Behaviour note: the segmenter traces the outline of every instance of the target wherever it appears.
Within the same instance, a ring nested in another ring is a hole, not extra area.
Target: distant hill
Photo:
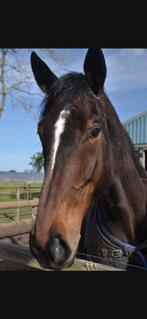
[[[20,181],[33,182],[31,181],[35,182],[38,182],[43,181],[44,174],[43,173],[29,172],[17,172],[14,170],[10,170],[12,171],[0,171],[0,181]]]

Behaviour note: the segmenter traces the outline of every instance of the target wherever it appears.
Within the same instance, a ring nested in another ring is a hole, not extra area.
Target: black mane
[[[110,107],[106,107],[107,121],[108,128],[109,132],[109,137],[111,141],[111,144],[113,148],[113,154],[115,154],[115,159],[118,166],[120,165],[120,169],[122,166],[123,172],[125,167],[126,171],[127,169],[127,165],[130,165],[127,160],[130,156],[140,177],[144,179],[147,179],[147,175],[145,169],[143,168],[136,155],[134,146],[132,141],[128,133],[123,125],[120,120],[115,109],[106,95],[103,95],[106,97],[106,101],[109,103]]]

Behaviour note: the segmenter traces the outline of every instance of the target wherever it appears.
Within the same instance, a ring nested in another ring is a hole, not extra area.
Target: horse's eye
[[[99,127],[94,127],[90,129],[89,134],[89,138],[92,138],[90,139],[95,138],[99,135],[99,134],[101,130],[101,128]]]

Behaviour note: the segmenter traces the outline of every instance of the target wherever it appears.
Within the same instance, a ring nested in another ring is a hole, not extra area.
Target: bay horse
[[[86,54],[83,69],[84,73],[72,72],[58,78],[38,56],[34,51],[31,55],[31,65],[36,82],[45,94],[43,105],[38,125],[38,132],[43,148],[45,174],[40,197],[36,219],[30,235],[30,248],[32,253],[38,260],[43,267],[55,270],[61,270],[73,263],[75,256],[124,269],[147,269],[147,174],[135,156],[134,147],[128,135],[120,121],[116,111],[112,105],[104,90],[104,83],[106,78],[107,70],[104,55],[101,49],[89,48]]]

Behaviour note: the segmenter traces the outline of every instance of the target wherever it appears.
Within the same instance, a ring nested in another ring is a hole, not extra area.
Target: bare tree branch
[[[1,79],[1,96],[0,111],[0,118],[2,114],[2,112],[3,112],[6,100],[6,90],[5,75],[5,71],[6,57],[8,49],[2,49],[1,67],[1,76],[0,81]]]
[[[37,96],[42,97],[42,94],[40,93],[34,93],[29,90],[25,89],[27,90],[23,89],[20,89],[22,88],[15,86],[15,84],[10,87],[11,91],[12,89],[20,92],[31,96]]]
[[[63,49],[43,49],[53,61],[55,61],[62,69],[62,70],[66,72],[70,70],[69,69],[67,66],[69,63],[70,62],[71,64],[72,60],[71,57],[67,56],[69,55],[62,51],[61,50]]]
[[[43,95],[35,83],[35,80],[32,73],[30,65],[30,54],[33,49],[0,49],[0,117],[1,117],[5,107],[7,97],[11,97],[11,104],[13,101],[18,104],[22,106],[28,112],[34,116],[33,111],[33,101],[32,97],[43,97]],[[66,71],[68,70],[67,65],[69,61],[69,57],[63,50],[55,49],[35,49],[38,51],[46,55],[46,57],[50,57],[62,70]]]
[[[34,118],[32,119],[37,120],[38,118],[36,114],[35,115],[32,109],[33,108],[32,103],[28,103],[22,99],[20,98],[18,98],[18,96],[11,94],[10,93],[11,104],[14,106],[12,107],[21,106]]]

